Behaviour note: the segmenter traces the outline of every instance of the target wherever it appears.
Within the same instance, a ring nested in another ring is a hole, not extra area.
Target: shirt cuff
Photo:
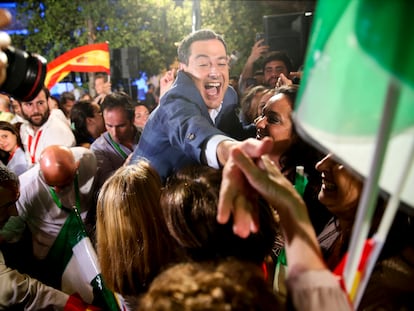
[[[207,142],[206,147],[204,151],[205,158],[207,162],[207,165],[211,167],[217,169],[221,167],[217,158],[217,146],[223,141],[228,140],[235,141],[235,140],[227,136],[223,135],[213,135]]]

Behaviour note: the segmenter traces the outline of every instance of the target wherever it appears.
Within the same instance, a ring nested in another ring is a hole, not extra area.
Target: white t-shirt
[[[49,186],[44,181],[40,173],[39,163],[37,164],[23,174],[19,176],[21,194],[16,204],[19,216],[28,226],[32,235],[33,245],[33,251],[36,258],[41,259],[45,258],[49,251],[68,216],[68,212],[59,208],[55,202],[50,192]],[[94,204],[95,188],[95,178],[97,165],[95,156],[89,149],[82,147],[71,148],[76,160],[81,162],[78,171],[78,180],[80,199],[81,216],[84,219],[88,210]],[[68,187],[61,192],[56,193],[60,201],[64,207],[71,208],[76,205],[76,200],[74,183],[71,183]]]
[[[29,166],[38,162],[41,152],[47,147],[51,145],[60,145],[70,147],[76,146],[76,140],[69,125],[58,117],[55,113],[51,113],[45,124],[34,133],[32,126],[28,122],[21,125],[20,134],[25,151]]]

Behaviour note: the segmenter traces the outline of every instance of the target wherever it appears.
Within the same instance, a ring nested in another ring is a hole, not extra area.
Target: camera
[[[2,51],[7,55],[8,62],[6,78],[4,82],[0,87],[0,91],[4,92],[21,101],[30,101],[34,99],[42,88],[45,80],[47,69],[47,62],[45,58],[39,55],[32,53],[20,50],[11,46]]]

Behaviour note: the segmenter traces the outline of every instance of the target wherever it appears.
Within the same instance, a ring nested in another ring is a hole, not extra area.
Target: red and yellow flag
[[[97,43],[78,47],[67,52],[61,55],[52,61],[47,66],[47,72],[45,80],[45,86],[50,89],[72,71],[77,72],[105,72],[110,73],[110,64],[109,47],[108,43]]]

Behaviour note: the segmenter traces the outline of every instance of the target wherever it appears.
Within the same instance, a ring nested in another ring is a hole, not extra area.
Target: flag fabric
[[[351,272],[343,277],[352,279],[347,283],[347,292],[355,292],[359,282],[359,272],[354,277],[352,270],[359,265],[366,239],[366,234],[375,208],[373,199],[380,190],[397,197],[398,204],[394,204],[395,209],[402,206],[408,208],[414,208],[414,163],[413,158],[414,132],[414,40],[411,33],[414,28],[414,19],[410,16],[414,8],[414,2],[410,0],[392,1],[360,0],[319,0],[315,12],[298,101],[293,115],[300,135],[325,151],[334,153],[340,162],[356,173],[366,178],[363,195],[358,209],[356,222],[353,229],[348,262],[353,261]],[[366,257],[368,261],[376,260],[378,249]],[[396,213],[388,213],[392,218]],[[382,245],[381,241],[373,246]]]
[[[374,0],[355,1],[341,0],[337,1],[321,0],[318,4],[313,23],[313,34],[308,51],[300,92],[300,99],[295,113],[301,128],[305,130],[306,134],[328,150],[332,152],[360,174],[367,176],[375,145],[375,136],[379,128],[388,83],[391,78],[396,78],[401,87],[401,93],[396,117],[380,183],[381,188],[392,192],[400,170],[410,170],[410,175],[400,199],[414,207],[414,167],[406,168],[398,167],[401,160],[413,155],[407,154],[414,135],[414,56],[414,42],[411,32],[414,27],[414,20],[410,15],[414,6],[413,1],[385,1],[380,3]]]
[[[86,303],[94,305],[106,310],[113,311],[117,311],[122,309],[114,293],[108,290],[101,275],[96,253],[88,236],[78,210],[74,206],[73,210],[69,211],[69,215],[61,230],[46,259],[54,269],[53,273],[59,276],[61,282],[60,286],[62,291],[71,295],[79,295]]]
[[[358,266],[356,277],[357,282],[354,283],[354,287],[350,289],[349,296],[353,301],[357,293],[357,285],[359,284],[360,280],[364,278],[364,275],[366,271],[367,266],[369,262],[369,258],[375,246],[375,239],[370,239],[366,240]],[[338,276],[340,280],[342,288],[345,290],[345,286],[344,281],[342,278],[347,260],[350,253],[346,253],[339,264],[334,270],[334,274]]]
[[[99,43],[95,44],[91,44],[75,48],[61,55],[52,61],[47,66],[47,72],[45,80],[45,85],[49,90],[57,83],[63,79],[66,75],[73,71],[76,72],[105,72],[110,73],[110,64],[109,47],[108,43]]]

